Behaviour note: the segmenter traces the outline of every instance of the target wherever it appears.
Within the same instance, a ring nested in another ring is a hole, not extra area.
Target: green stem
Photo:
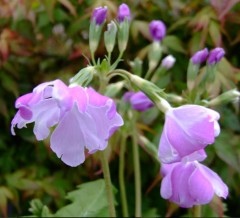
[[[112,185],[111,180],[109,167],[107,158],[106,154],[106,150],[105,150],[101,152],[100,151],[102,166],[104,177],[105,182],[106,186],[107,198],[108,199],[109,215],[111,217],[116,217],[116,214],[114,204],[114,199],[112,189]]]
[[[111,52],[108,52],[108,63],[110,67],[111,64]]]
[[[136,126],[133,127],[132,139],[133,143],[133,154],[134,166],[135,192],[135,217],[141,217],[141,179],[140,162],[139,153],[139,149],[137,141],[137,137]],[[136,124],[136,119],[132,119],[134,125]]]
[[[124,178],[125,160],[125,155],[124,157],[126,146],[126,137],[124,136],[122,136],[122,140],[120,145],[120,149],[119,166],[119,175],[120,193],[121,197],[122,209],[123,217],[127,217],[129,216],[127,202],[125,186]]]
[[[149,68],[144,78],[144,79],[148,80],[150,77],[152,73],[152,70]]]
[[[123,51],[121,54],[120,52],[118,57],[115,61],[111,66],[111,70],[114,70],[117,66],[121,59],[123,55]]]
[[[202,209],[201,205],[195,205],[192,209],[192,210],[193,217],[202,217],[202,212],[201,214],[202,210]]]
[[[96,66],[96,62],[95,59],[94,54],[95,53],[91,52],[91,56],[92,60],[94,66]]]

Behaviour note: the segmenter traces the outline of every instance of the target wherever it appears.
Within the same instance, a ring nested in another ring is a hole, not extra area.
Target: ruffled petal
[[[191,197],[189,187],[188,182],[187,182],[195,167],[190,164],[188,164],[178,163],[174,168],[172,172],[172,184],[173,194],[170,200],[185,208],[189,208],[193,206],[194,204],[194,199]]]
[[[217,174],[213,171],[207,167],[201,164],[199,164],[199,168],[204,175],[211,183],[213,187],[214,191],[219,197],[223,197],[225,200],[228,195],[228,188],[227,186]]]
[[[163,158],[160,159],[165,163],[173,163],[171,162],[182,160],[180,159],[184,157],[191,154],[196,151],[204,148],[208,145],[206,144],[202,144],[198,141],[194,141],[189,135],[187,135],[183,128],[173,119],[169,116],[167,111],[167,117],[165,121],[164,130],[160,140],[159,151],[159,156]],[[168,151],[168,155],[166,157],[166,151]],[[164,153],[160,152],[164,151]]]
[[[172,110],[169,114],[175,121],[184,131],[188,136],[193,138],[198,142],[202,144],[211,144],[214,142],[215,138],[214,127],[214,123],[212,117],[212,116],[209,112],[210,109],[208,109],[204,107],[196,105],[186,105],[179,107]]]
[[[206,159],[207,155],[204,149],[196,151],[191,154],[184,157],[183,157],[181,161],[183,162],[198,161],[204,161],[202,160]]]
[[[170,171],[166,176],[163,177],[165,178],[163,178],[161,183],[160,194],[162,197],[162,198],[166,199],[170,199],[172,196],[173,192],[172,187],[172,183],[171,179],[172,175]]]
[[[171,163],[182,160],[181,159],[181,158],[176,150],[171,144],[168,139],[166,130],[166,126],[165,125],[160,139],[160,140],[158,152],[158,156],[161,162],[164,163]]]
[[[198,164],[196,164],[196,167],[189,179],[188,182],[190,193],[192,197],[194,199],[194,203],[197,205],[200,204],[208,204],[212,199],[214,195],[214,191],[211,182],[207,179],[209,178],[205,177],[199,169],[198,166]]]
[[[60,110],[58,106],[56,101],[53,99],[48,99],[44,101],[42,101],[33,108],[34,113],[34,117],[35,123],[33,131],[38,141],[39,140],[43,140],[47,138],[50,132],[49,128],[52,127],[57,124],[60,118]]]
[[[104,96],[95,91],[94,89],[90,87],[91,88],[86,88],[86,92],[89,97],[89,104],[93,106],[104,106],[106,103],[110,98],[109,98],[106,96]]]
[[[77,104],[78,108],[79,111],[84,112],[86,109],[88,103],[88,99],[87,94],[84,88],[83,88],[79,86],[74,86],[76,87],[72,87],[69,89],[74,102]]]
[[[123,125],[123,120],[121,116],[117,113],[116,112],[115,116],[110,119],[109,118],[108,114],[112,107],[113,101],[109,99],[104,106],[99,107],[101,106],[96,107],[89,105],[88,106],[86,112],[94,119],[97,129],[99,138],[106,140],[108,140],[111,135],[117,128]]]
[[[84,136],[81,127],[77,118],[79,114],[79,112],[76,105],[72,108],[72,110],[65,114],[65,115],[59,123],[58,125],[52,134],[50,141],[51,147],[51,148],[62,161],[66,164],[73,167],[77,166],[84,162],[85,158],[84,149],[85,144],[86,144]]]
[[[15,107],[18,108],[23,105],[26,105],[24,106],[28,105],[28,103],[33,96],[33,94],[31,93],[27,93],[29,94],[26,94],[22,96],[21,96],[18,98],[17,99],[15,103]]]

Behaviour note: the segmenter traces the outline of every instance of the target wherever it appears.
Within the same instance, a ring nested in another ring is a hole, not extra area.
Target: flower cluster
[[[113,100],[105,96],[101,95],[91,88],[84,88],[79,86],[69,87],[59,80],[56,80],[38,85],[33,91],[34,92],[22,96],[17,99],[15,105],[18,110],[12,122],[12,134],[15,135],[14,128],[16,126],[20,128],[26,127],[26,124],[35,122],[34,129],[33,130],[37,140],[44,140],[49,136],[51,127],[56,126],[51,136],[50,140],[51,148],[64,163],[70,166],[76,166],[84,162],[85,158],[84,151],[86,146],[90,154],[100,150],[104,150],[107,146],[109,137],[114,133],[116,129],[123,125],[123,121],[121,117],[116,111],[116,106]]]
[[[182,207],[192,207],[193,205],[208,204],[212,199],[215,192],[220,197],[226,198],[228,194],[228,189],[219,176],[204,165],[200,164],[199,161],[203,161],[207,156],[204,149],[208,145],[214,143],[215,139],[220,133],[220,127],[218,123],[220,116],[216,111],[197,105],[185,105],[177,108],[170,109],[166,112],[164,128],[161,137],[159,145],[159,158],[163,164],[162,166],[161,173],[163,177],[161,188],[161,194],[163,198],[168,199],[178,204]]]

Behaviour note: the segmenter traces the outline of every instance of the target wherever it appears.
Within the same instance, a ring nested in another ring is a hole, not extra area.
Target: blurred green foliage
[[[71,168],[63,164],[49,148],[49,141],[37,142],[32,132],[32,128],[17,130],[17,136],[12,136],[10,132],[10,123],[15,113],[14,102],[17,97],[30,91],[40,83],[58,78],[66,82],[82,68],[87,65],[86,57],[90,57],[88,46],[88,28],[92,10],[96,7],[102,5],[108,5],[108,21],[115,19],[118,6],[123,2],[119,1],[95,0],[42,0],[0,0],[0,117],[1,127],[0,136],[0,173],[0,209],[2,216],[29,215],[30,200],[41,199],[31,203],[31,208],[40,206],[35,215],[40,216],[49,216],[70,203],[64,199],[67,192],[75,190],[77,185],[102,178],[101,169],[97,155],[87,156],[85,163],[76,168]],[[121,67],[130,68],[131,62],[137,57],[143,61],[143,69],[148,69],[145,62],[150,39],[148,24],[152,19],[162,19],[167,25],[167,35],[163,41],[163,54],[173,54],[177,61],[164,84],[166,91],[182,95],[186,85],[186,72],[189,59],[194,52],[205,47],[210,49],[218,46],[225,48],[226,56],[220,64],[216,82],[212,84],[211,91],[212,96],[216,96],[222,92],[239,86],[240,76],[240,61],[239,57],[240,39],[240,0],[204,0],[183,0],[179,1],[175,0],[131,0],[125,1],[130,7],[132,15],[129,44],[124,56],[125,61],[120,63]],[[207,148],[208,157],[206,164],[218,173],[231,189],[228,199],[223,202],[218,198],[214,198],[210,205],[203,207],[204,215],[209,216],[240,216],[239,200],[240,196],[240,131],[239,104],[231,103],[214,108],[221,113],[220,123],[222,128],[222,133],[217,139],[215,144]],[[139,136],[142,182],[143,204],[143,216],[187,216],[188,212],[162,199],[159,192],[160,183],[159,164],[154,155],[157,148],[164,120],[162,116],[154,108],[140,115],[136,124]],[[134,215],[134,193],[131,140],[127,140],[126,165],[125,174],[128,204],[130,215]],[[111,172],[114,186],[118,188],[118,164],[119,146],[116,144],[110,147],[109,155]],[[119,193],[116,193],[117,209],[117,214],[121,216],[121,205]],[[103,57],[106,52],[102,43],[97,52],[96,56]],[[131,126],[127,121],[121,131],[126,133]],[[119,142],[120,133],[116,133],[111,140]],[[115,90],[120,100],[123,93]],[[68,199],[72,199],[74,192],[70,192]],[[109,86],[109,95],[113,92]]]

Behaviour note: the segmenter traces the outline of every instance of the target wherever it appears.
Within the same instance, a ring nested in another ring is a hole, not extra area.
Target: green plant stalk
[[[112,186],[111,180],[109,167],[107,158],[106,154],[106,150],[105,150],[101,152],[100,151],[102,167],[103,170],[104,178],[106,186],[106,191],[109,207],[109,216],[112,217],[116,217],[116,213],[114,205],[114,199],[113,195]]]
[[[94,66],[96,66],[96,63],[94,54],[91,50],[91,58]]]
[[[119,178],[120,192],[122,207],[122,211],[123,217],[129,217],[126,194],[124,178],[125,160],[125,156],[124,156],[126,148],[126,137],[124,136],[122,136],[122,138],[120,146],[120,150],[119,165]]]
[[[202,217],[202,212],[201,214],[202,210],[202,206],[200,205],[195,205],[192,209],[192,213],[193,217]]]
[[[134,126],[132,134],[133,150],[134,171],[135,187],[135,217],[140,217],[142,216],[141,211],[141,206],[142,202],[141,197],[141,179],[140,162],[139,153],[139,149],[137,141],[137,137],[136,126]],[[136,121],[136,119],[132,119],[133,125],[135,125]]]

